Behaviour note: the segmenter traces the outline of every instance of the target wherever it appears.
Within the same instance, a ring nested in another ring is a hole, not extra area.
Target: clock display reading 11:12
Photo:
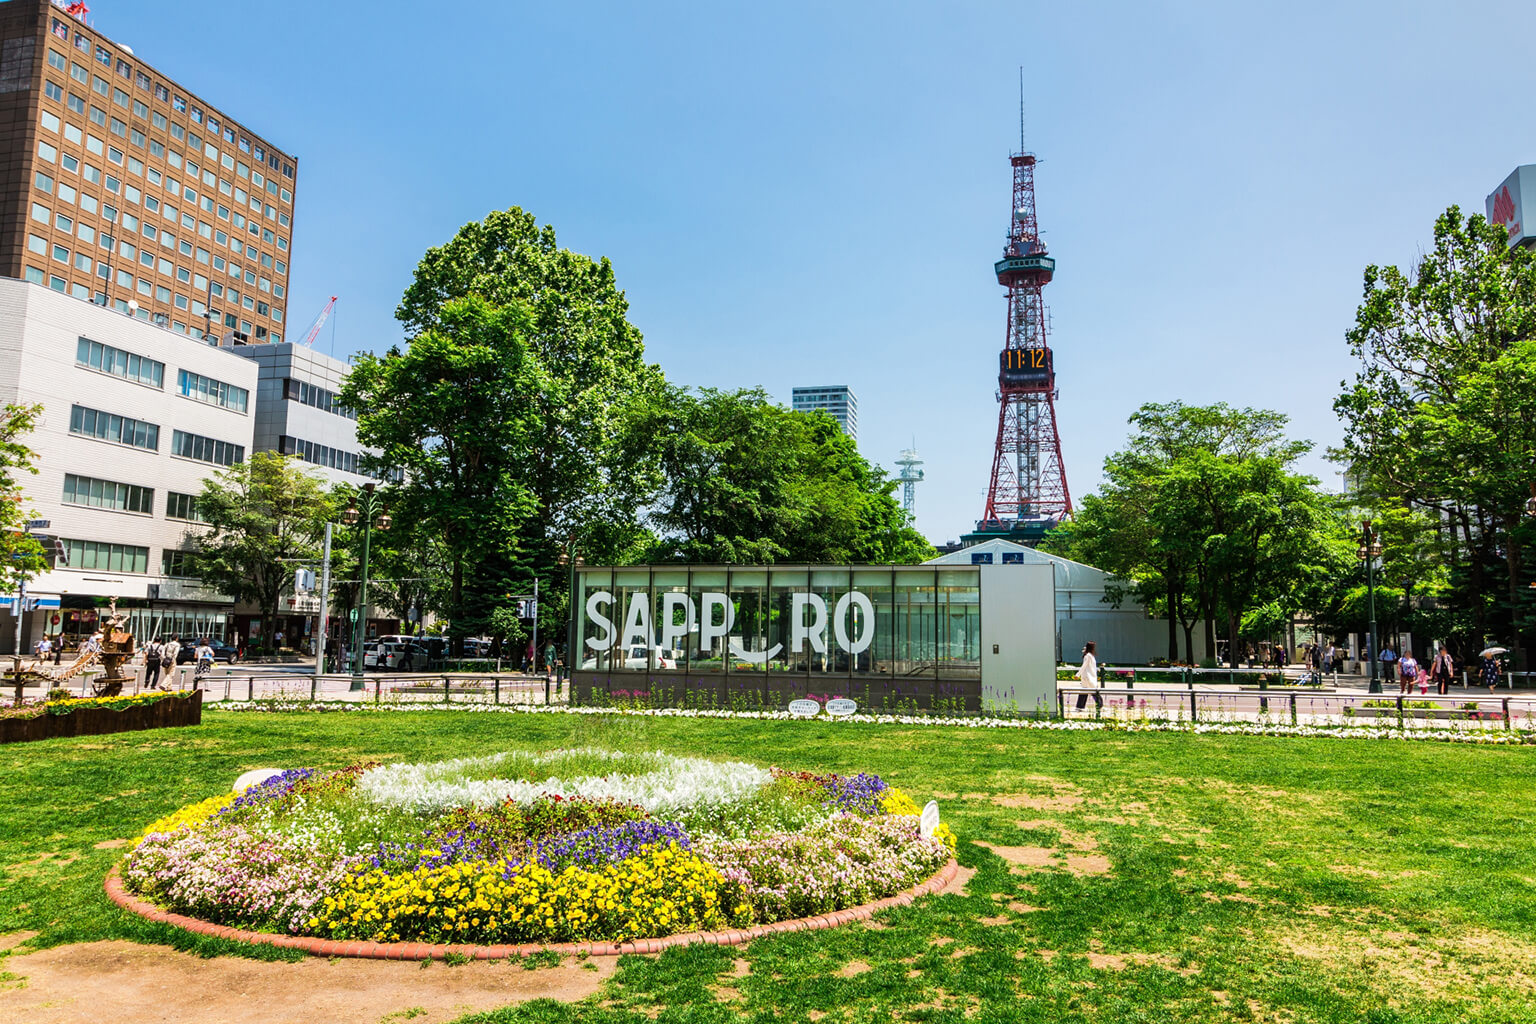
[[[1046,347],[1006,348],[1000,354],[1000,382],[1005,385],[1049,384],[1052,378],[1052,352]]]

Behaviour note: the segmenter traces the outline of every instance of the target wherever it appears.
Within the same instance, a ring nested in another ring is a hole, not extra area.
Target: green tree
[[[358,360],[343,395],[358,410],[360,439],[384,450],[374,467],[406,470],[399,494],[402,510],[425,517],[448,550],[452,564],[449,606],[456,637],[488,631],[491,614],[506,592],[529,592],[536,572],[543,592],[564,593],[565,573],[555,564],[560,551],[576,548],[591,562],[615,558],[637,547],[643,472],[623,462],[623,432],[631,409],[651,400],[663,383],[659,369],[645,362],[641,334],[626,320],[628,308],[610,263],[558,248],[553,229],[516,207],[464,226],[449,242],[426,252],[396,314],[412,337],[406,349]],[[541,630],[558,630],[562,601],[541,605]]]
[[[657,536],[651,555],[655,560],[743,564],[785,562],[916,562],[932,556],[934,550],[915,530],[894,496],[896,483],[864,459],[831,417],[791,412],[771,402],[761,389],[725,391],[668,386],[663,397],[638,411],[626,435],[644,450],[635,452],[633,464],[650,464],[655,493],[649,503],[649,521]]]
[[[475,294],[494,306],[517,305],[527,317],[520,332],[528,357],[538,370],[536,385],[523,394],[537,432],[517,466],[517,482],[526,489],[533,502],[520,533],[540,567],[551,567],[558,541],[585,531],[592,546],[605,542],[605,532],[591,529],[591,523],[634,524],[643,495],[620,453],[628,411],[658,395],[664,382],[659,368],[645,362],[642,334],[627,321],[628,305],[609,261],[559,248],[552,225],[539,225],[533,215],[515,207],[464,226],[449,242],[424,254],[396,315],[412,334],[437,329],[453,300]]]
[[[11,404],[0,410],[0,592],[15,593],[23,581],[49,568],[43,549],[36,539],[22,531],[24,521],[33,515],[26,509],[20,474],[35,474],[39,471],[34,464],[37,454],[21,440],[34,428],[36,417],[43,411],[40,405],[24,406]]]
[[[261,610],[264,645],[272,647],[280,596],[292,586],[293,573],[300,561],[319,559],[325,523],[333,511],[322,480],[305,469],[297,457],[255,451],[247,460],[219,471],[205,482],[196,504],[204,526],[189,536],[194,550],[190,570],[203,583],[236,599],[256,605]]]
[[[384,356],[359,355],[342,391],[342,401],[358,411],[358,437],[381,454],[364,460],[371,470],[403,470],[403,482],[390,488],[387,497],[396,520],[411,524],[446,551],[448,567],[447,609],[456,639],[476,632],[492,609],[483,599],[488,579],[497,577],[518,545],[518,529],[534,509],[534,499],[519,470],[540,435],[529,397],[542,387],[546,375],[526,343],[527,309],[517,302],[498,307],[477,296],[449,300],[435,323],[412,338],[404,350],[393,349]],[[502,582],[495,578],[489,589],[496,593]]]
[[[1407,272],[1393,266],[1366,268],[1363,298],[1347,340],[1361,364],[1352,385],[1334,404],[1347,428],[1341,455],[1359,476],[1363,498],[1381,509],[1392,506],[1427,512],[1437,526],[1425,558],[1449,567],[1449,584],[1441,594],[1463,604],[1469,614],[1464,644],[1475,649],[1492,633],[1502,633],[1519,652],[1530,623],[1529,596],[1520,581],[1527,577],[1531,527],[1525,522],[1525,500],[1536,492],[1536,256],[1523,248],[1509,248],[1505,230],[1477,213],[1466,218],[1453,206],[1435,221],[1434,247]]]
[[[1176,655],[1173,622],[1183,626],[1186,658],[1193,660],[1193,626],[1203,620],[1207,651],[1213,651],[1217,622],[1224,624],[1231,659],[1239,657],[1244,617],[1263,607],[1268,615],[1291,614],[1335,578],[1340,566],[1340,516],[1312,479],[1294,472],[1292,466],[1311,446],[1285,437],[1286,416],[1271,411],[1233,408],[1224,403],[1200,407],[1176,403],[1143,405],[1129,420],[1134,429],[1126,448],[1106,459],[1104,488],[1088,498],[1070,528],[1047,539],[1051,548],[1103,568],[1129,581],[1132,593],[1170,617],[1170,658]],[[1119,601],[1124,593],[1113,586],[1107,597]]]

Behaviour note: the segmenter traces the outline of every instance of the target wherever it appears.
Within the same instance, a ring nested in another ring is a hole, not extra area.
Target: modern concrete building
[[[298,456],[331,482],[357,485],[369,479],[358,467],[363,450],[356,441],[356,412],[341,405],[337,398],[349,369],[347,364],[309,348],[289,342],[262,344],[236,344],[226,339],[225,350],[256,363],[260,367],[255,398],[254,449]]]
[[[253,341],[281,341],[288,332],[285,322],[297,159],[64,10],[59,0],[6,0],[0,3],[0,277],[23,279],[195,337],[236,332]]]
[[[1152,617],[1143,606],[1128,596],[1118,607],[1105,600],[1106,586],[1117,580],[1108,572],[1005,539],[997,538],[949,550],[924,564],[944,566],[972,565],[985,566],[1050,566],[1054,577],[1056,659],[1071,664],[1079,663],[1084,642],[1095,640],[1101,664],[1143,665],[1168,656],[1168,621]],[[1207,657],[1201,631],[1194,637],[1197,659]]]
[[[24,649],[46,632],[71,640],[94,631],[98,607],[117,596],[135,634],[225,635],[232,602],[187,578],[184,560],[200,529],[194,502],[204,479],[221,468],[243,460],[251,449],[259,364],[168,330],[39,285],[0,279],[0,402],[43,406],[35,431],[22,440],[39,453],[38,474],[20,477],[27,504],[52,525],[44,532],[62,538],[69,562],[30,581],[27,593],[40,605],[24,619]],[[9,609],[0,615],[0,651],[12,650],[15,623]]]
[[[857,399],[850,387],[838,386],[797,387],[792,390],[792,410],[803,412],[825,412],[837,419],[844,433],[852,439],[857,441]]]

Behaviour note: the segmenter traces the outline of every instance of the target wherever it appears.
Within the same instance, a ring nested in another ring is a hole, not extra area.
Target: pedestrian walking
[[[1099,687],[1099,677],[1095,641],[1087,641],[1083,648],[1083,660],[1076,676],[1083,687]],[[1088,697],[1087,692],[1078,695],[1076,706],[1079,710],[1085,709]],[[1094,692],[1093,697],[1097,708],[1102,708],[1102,697]]]
[[[45,635],[36,645],[35,652],[37,659],[40,663],[46,662],[49,658],[52,649],[50,639]]]
[[[64,646],[62,631],[53,642],[53,658],[55,666],[60,665]]]
[[[173,636],[162,645],[161,661],[164,678],[168,688],[172,687],[176,682],[177,665],[181,648],[179,641]]]
[[[1336,655],[1336,647],[1331,641],[1323,652],[1322,661],[1322,670],[1324,674],[1330,674],[1333,672]]]
[[[1494,693],[1501,674],[1502,665],[1497,655],[1490,652],[1485,652],[1482,658],[1481,673],[1483,684],[1488,686],[1490,694]]]
[[[1419,666],[1410,651],[1405,651],[1398,664],[1398,670],[1400,693],[1412,694],[1414,686],[1418,679]],[[1427,693],[1427,684],[1424,689]]]
[[[1442,645],[1438,648],[1430,668],[1430,679],[1436,684],[1437,694],[1442,695],[1448,695],[1448,687],[1454,676],[1454,662],[1447,649]]]
[[[200,641],[194,655],[196,664],[194,676],[194,681],[200,683],[212,667],[214,660],[214,652],[206,639]]]
[[[1378,656],[1381,666],[1383,683],[1391,683],[1395,677],[1395,668],[1397,661],[1397,655],[1389,644],[1383,647]]]
[[[158,689],[163,653],[163,648],[158,639],[154,639],[145,647],[145,684],[148,689]]]

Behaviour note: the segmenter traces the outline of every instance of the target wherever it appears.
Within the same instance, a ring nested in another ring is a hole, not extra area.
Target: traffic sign
[[[51,526],[51,520],[45,519],[34,519],[25,521],[24,527],[29,530],[42,529],[49,529]]]

